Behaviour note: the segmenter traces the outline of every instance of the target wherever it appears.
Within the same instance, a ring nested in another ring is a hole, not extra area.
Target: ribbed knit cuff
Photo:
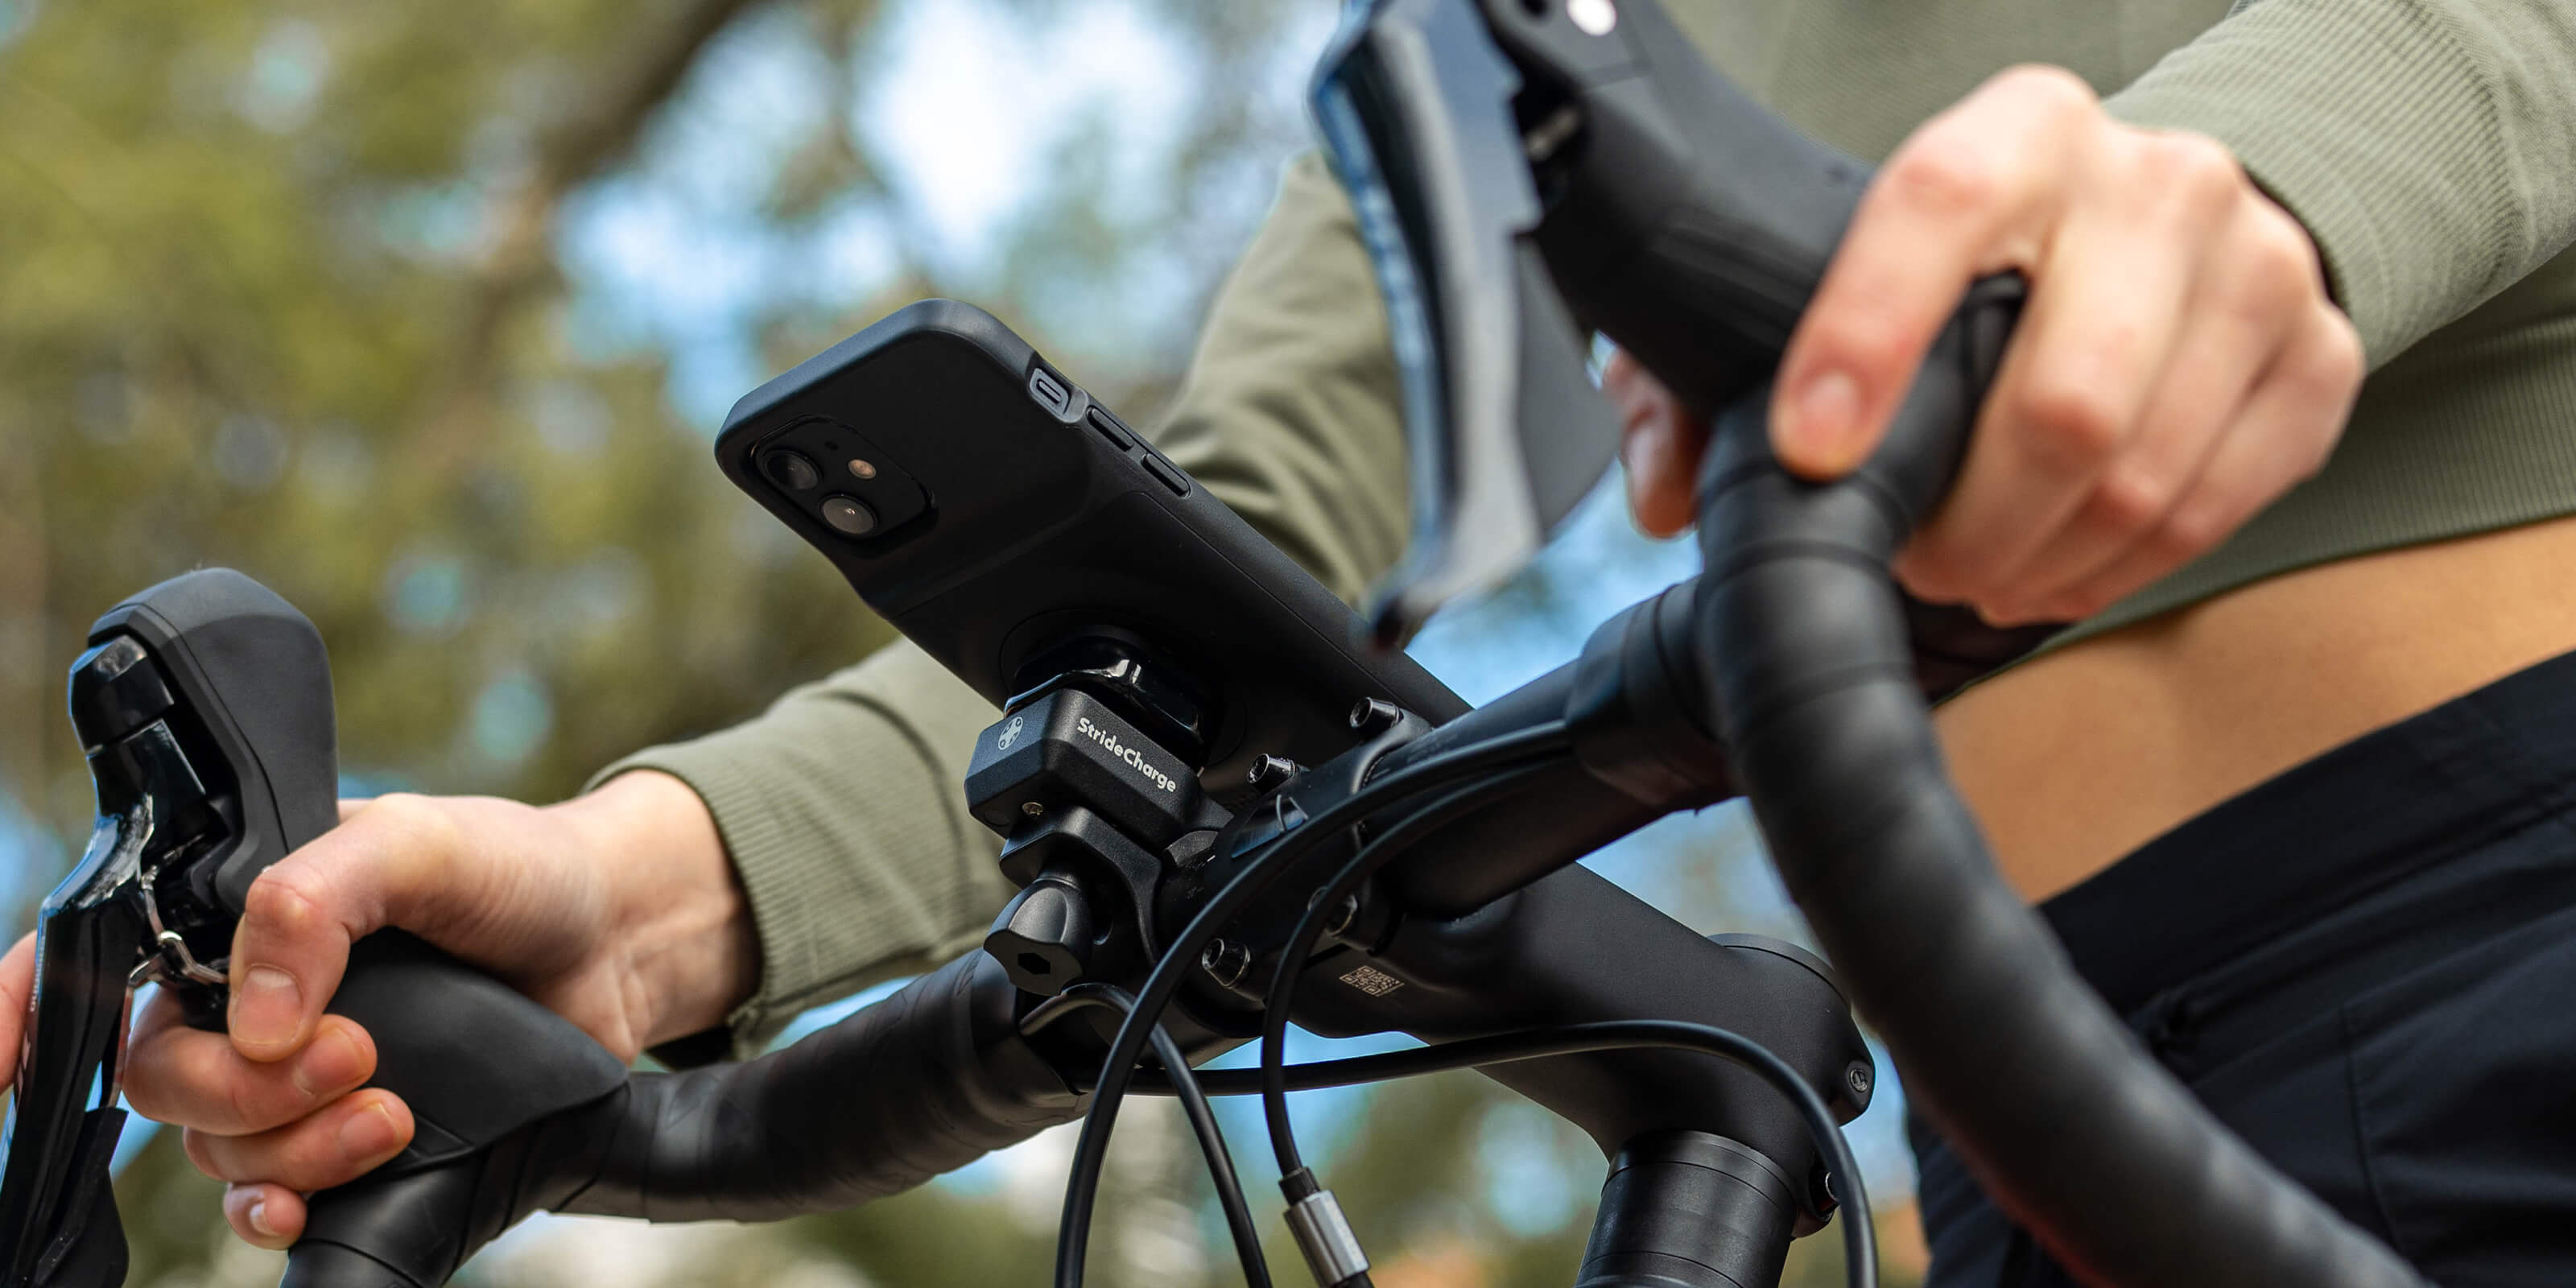
[[[2497,104],[2496,25],[2469,24],[2461,7],[2420,0],[2254,0],[2105,102],[2112,114],[2133,124],[2203,132],[2230,146],[2253,179],[2304,224],[2322,253],[2336,298],[2355,323],[2374,367],[2532,268],[2531,221]]]

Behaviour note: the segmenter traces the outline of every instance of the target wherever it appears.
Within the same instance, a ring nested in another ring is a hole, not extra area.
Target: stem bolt
[[[1845,1085],[1857,1101],[1866,1102],[1871,1093],[1874,1083],[1873,1074],[1869,1064],[1862,1062],[1855,1062],[1847,1067],[1844,1077]]]

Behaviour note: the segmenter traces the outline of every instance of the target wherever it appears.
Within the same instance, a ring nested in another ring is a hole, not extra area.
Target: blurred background
[[[888,637],[820,559],[722,482],[706,449],[727,405],[754,385],[905,301],[945,293],[990,307],[1131,419],[1150,420],[1178,380],[1205,304],[1307,137],[1302,83],[1337,14],[1327,0],[391,0],[0,0],[0,906],[22,927],[88,831],[89,784],[62,712],[62,678],[90,619],[132,590],[203,563],[245,568],[311,614],[332,646],[348,787],[558,798],[623,751],[736,721],[790,685],[856,659]],[[1568,1283],[1603,1169],[1588,1140],[1469,1074],[1364,1092],[1315,1093],[1298,1107],[1390,1288]],[[1059,1132],[867,1210],[769,1227],[672,1227],[540,1217],[479,1258],[462,1281],[485,1285],[979,1285],[1043,1283],[1070,1137]],[[1415,653],[1477,701],[1557,664],[1608,614],[1693,569],[1690,552],[1633,534],[1611,481],[1528,576],[1434,624]],[[1101,1284],[1178,1288],[1238,1281],[1187,1133],[1159,1102],[1124,1115],[1093,1266]],[[1665,821],[1592,862],[1696,927],[1802,936],[1740,808]],[[119,1182],[143,1288],[275,1283],[279,1259],[232,1242],[172,1134],[132,1131]],[[1920,1270],[1893,1078],[1858,1132],[1896,1284]],[[1801,1241],[1791,1283],[1841,1282],[1831,1236]],[[1228,1107],[1251,1192],[1269,1190],[1254,1115]],[[1284,1284],[1305,1274],[1284,1236],[1271,1251]]]

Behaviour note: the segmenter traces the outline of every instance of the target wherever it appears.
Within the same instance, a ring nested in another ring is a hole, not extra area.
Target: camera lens
[[[875,512],[864,503],[852,497],[836,495],[825,499],[821,506],[821,513],[825,521],[836,530],[852,537],[866,536],[873,531],[878,521]]]
[[[766,454],[763,464],[765,470],[775,483],[794,491],[809,491],[819,483],[820,471],[813,461],[801,453],[785,449],[779,449]]]

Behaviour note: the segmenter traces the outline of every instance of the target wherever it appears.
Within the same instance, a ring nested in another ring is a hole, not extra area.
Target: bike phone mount
[[[1022,672],[1023,690],[979,739],[966,782],[971,813],[1005,837],[1001,866],[1021,890],[995,922],[984,946],[1035,1006],[1081,983],[1135,987],[1205,900],[1271,847],[1384,775],[1473,736],[1486,724],[1571,699],[1578,674],[1594,688],[1595,759],[1636,755],[1632,708],[1658,724],[1678,713],[1651,696],[1673,680],[1658,654],[1600,647],[1523,709],[1471,714],[1439,729],[1378,699],[1353,710],[1349,748],[1310,769],[1274,755],[1258,758],[1250,783],[1216,785],[1243,803],[1231,811],[1199,782],[1188,675],[1133,635],[1081,632]],[[1659,781],[1652,806],[1614,791],[1562,791],[1597,777],[1571,759],[1529,793],[1545,810],[1493,810],[1487,829],[1447,831],[1341,901],[1294,986],[1292,1018],[1328,1037],[1399,1031],[1433,1042],[1599,1021],[1672,1019],[1727,1028],[1774,1050],[1847,1120],[1869,1104],[1876,1070],[1825,964],[1796,946],[1747,934],[1703,938],[1569,859],[1676,806],[1725,795],[1722,766],[1702,757],[1696,779]],[[1836,1202],[1807,1127],[1776,1090],[1723,1059],[1684,1051],[1614,1050],[1511,1063],[1485,1072],[1586,1130],[1613,1161],[1582,1284],[1726,1285],[1775,1283],[1791,1237],[1820,1229]],[[1285,895],[1252,907],[1205,947],[1164,1024],[1185,1049],[1207,1054],[1254,1036],[1292,929],[1328,876],[1401,811],[1319,847],[1276,880]],[[1108,1025],[1093,1025],[1080,1049],[1054,1052],[1065,1068],[1097,1068]],[[1318,1283],[1342,1283],[1349,1268],[1317,1262]],[[1558,857],[1541,867],[1499,861],[1537,851]],[[1478,849],[1498,860],[1473,871]]]

